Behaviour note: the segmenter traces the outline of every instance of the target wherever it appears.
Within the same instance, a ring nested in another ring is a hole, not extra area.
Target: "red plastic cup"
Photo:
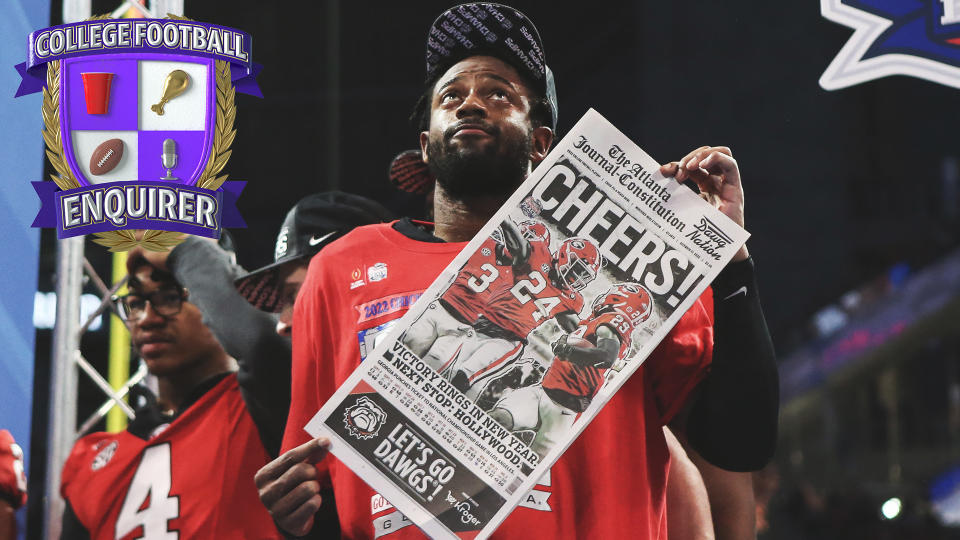
[[[83,82],[87,111],[88,114],[106,114],[108,109],[113,73],[93,72],[89,73],[81,73]]]

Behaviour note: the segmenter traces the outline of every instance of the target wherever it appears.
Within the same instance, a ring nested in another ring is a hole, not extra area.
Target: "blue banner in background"
[[[20,83],[20,76],[12,66],[22,61],[27,53],[24,37],[34,30],[48,26],[50,18],[50,2],[46,0],[12,0],[3,3],[3,12],[0,18],[0,80],[0,117],[4,118],[0,138],[0,217],[0,233],[4,237],[3,250],[0,256],[0,339],[5,351],[0,356],[0,427],[10,430],[19,445],[23,448],[29,472],[32,397],[34,366],[34,339],[33,310],[38,270],[40,230],[30,227],[38,206],[27,202],[36,200],[30,181],[42,178],[44,161],[40,94],[26,96],[14,101],[13,97]],[[25,513],[22,509],[18,514],[19,538],[24,538]],[[39,499],[43,493],[31,493],[29,497]]]

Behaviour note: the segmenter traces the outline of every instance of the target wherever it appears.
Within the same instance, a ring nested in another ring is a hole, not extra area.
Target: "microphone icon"
[[[161,156],[162,160],[162,165],[166,170],[166,176],[159,179],[167,181],[180,180],[176,177],[172,176],[172,169],[176,167],[178,159],[176,151],[176,142],[172,139],[165,139],[163,142],[163,151]]]

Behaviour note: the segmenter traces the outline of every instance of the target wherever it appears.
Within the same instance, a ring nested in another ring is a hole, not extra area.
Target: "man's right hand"
[[[255,476],[255,481],[261,501],[279,526],[289,533],[298,536],[306,535],[313,528],[314,516],[320,507],[322,501],[316,466],[313,465],[323,459],[329,451],[330,441],[325,438],[317,438],[310,441],[283,454],[260,469]]]

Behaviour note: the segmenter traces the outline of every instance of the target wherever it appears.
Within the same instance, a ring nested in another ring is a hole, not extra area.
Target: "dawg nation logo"
[[[960,89],[960,0],[821,0],[821,11],[824,18],[855,29],[854,33],[820,78],[819,83],[826,90],[835,90],[891,75],[906,75],[925,79]]]

